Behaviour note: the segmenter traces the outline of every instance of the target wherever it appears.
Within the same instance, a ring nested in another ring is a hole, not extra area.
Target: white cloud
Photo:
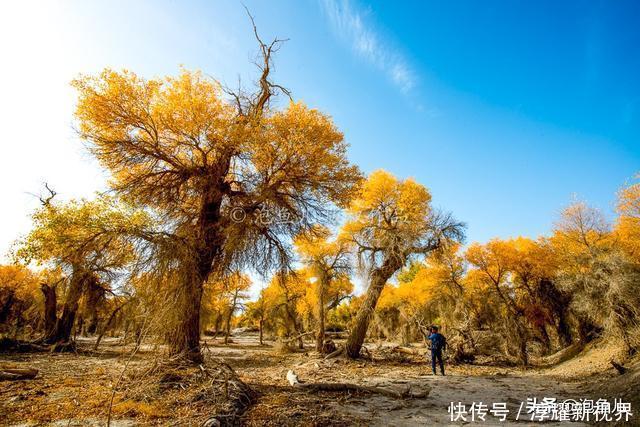
[[[356,53],[387,75],[394,84],[405,94],[415,87],[416,83],[415,73],[411,69],[404,58],[390,47],[379,35],[374,26],[367,25],[362,12],[353,7],[349,0],[319,0],[335,34],[349,44]]]
[[[401,63],[396,63],[393,67],[391,71],[391,75],[394,82],[400,87],[403,92],[408,92],[414,85],[414,81],[411,72],[405,64]]]

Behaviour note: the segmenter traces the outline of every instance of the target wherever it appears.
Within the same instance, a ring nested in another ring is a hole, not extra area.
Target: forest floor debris
[[[160,361],[157,349],[145,345],[131,358],[132,346],[122,347],[117,339],[105,339],[101,351],[93,354],[90,342],[80,342],[78,353],[0,353],[0,361],[13,367],[39,369],[38,375],[30,381],[0,381],[0,419],[15,425],[34,425],[57,422],[72,425],[106,425],[112,391],[128,362],[125,374],[113,396],[112,426],[182,424],[201,425],[209,420],[209,425],[218,425],[212,417],[237,412],[236,423],[252,426],[273,425],[427,425],[449,423],[448,408],[451,402],[505,402],[514,414],[521,402],[533,397],[579,398],[597,392],[580,374],[573,359],[555,368],[523,370],[519,368],[470,365],[448,366],[448,376],[433,376],[424,355],[425,347],[413,346],[414,354],[400,354],[388,350],[393,346],[369,347],[371,359],[351,360],[341,357],[326,359],[313,351],[297,351],[282,355],[274,351],[272,345],[258,345],[256,335],[236,336],[231,346],[209,339],[204,351],[206,364],[194,367]],[[363,386],[384,387],[425,391],[425,398],[400,399],[389,396],[357,391],[311,391],[291,386],[285,377],[290,369],[307,383],[351,383]],[[607,362],[613,350],[605,345],[577,358],[598,363],[602,380],[610,377],[632,385],[638,383],[638,368],[631,363],[629,373],[620,376]],[[242,414],[250,399],[254,402]],[[603,351],[600,357],[594,356],[596,351]],[[224,425],[224,417],[215,418]],[[256,392],[255,396],[243,383]]]

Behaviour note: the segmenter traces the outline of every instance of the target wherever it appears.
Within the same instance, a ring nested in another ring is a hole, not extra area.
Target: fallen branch
[[[627,370],[626,368],[613,360],[610,360],[611,365],[616,369],[619,374],[624,374]]]
[[[411,355],[418,355],[420,354],[418,349],[414,349],[406,347],[396,346],[398,347],[392,347],[391,352],[401,353]]]
[[[39,341],[29,342],[11,339],[9,338],[2,338],[0,341],[0,352],[45,352],[49,350],[49,347],[41,345]]]
[[[325,360],[334,358],[339,356],[344,352],[345,348],[341,346],[338,349],[331,353],[326,356],[325,355]]]
[[[3,368],[0,372],[0,380],[13,380],[34,379],[39,371],[36,369],[26,368],[28,369],[8,368]]]
[[[287,344],[295,341],[306,336],[314,334],[314,332],[313,331],[309,331],[288,339],[282,340],[283,343]]]
[[[289,370],[286,377],[291,386],[312,391],[327,391],[350,392],[359,392],[384,395],[389,397],[398,398],[423,398],[428,396],[430,389],[426,387],[424,390],[416,391],[412,391],[410,384],[401,390],[381,387],[359,385],[351,383],[308,383],[300,382],[294,371]]]

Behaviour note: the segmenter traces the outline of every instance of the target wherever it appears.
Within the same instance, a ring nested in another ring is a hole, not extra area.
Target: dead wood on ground
[[[300,382],[294,371],[289,370],[286,377],[291,386],[311,391],[358,392],[362,393],[377,394],[395,398],[423,398],[428,396],[430,389],[416,390],[412,390],[411,386],[407,385],[401,389],[388,388],[384,387],[360,385],[352,383],[308,383]]]
[[[342,346],[326,356],[325,355],[325,359],[331,359],[339,356],[344,353],[345,348]]]
[[[610,360],[611,365],[615,368],[618,373],[622,375],[622,374],[626,373],[627,369],[625,367],[618,363],[613,360]]]
[[[0,371],[0,380],[15,380],[34,379],[37,375],[39,371],[36,369],[28,368],[24,369],[14,368],[2,368]]]
[[[314,334],[314,332],[313,331],[309,331],[290,338],[284,339],[281,341],[286,344],[294,342],[306,336],[308,336]]]
[[[420,351],[417,349],[415,349],[407,347],[400,346],[396,346],[391,349],[392,352],[405,354],[412,355],[420,355]]]

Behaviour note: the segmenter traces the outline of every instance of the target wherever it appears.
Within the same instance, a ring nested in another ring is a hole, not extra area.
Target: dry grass
[[[210,358],[201,366],[190,366],[177,360],[164,361],[159,354],[150,351],[137,353],[131,358],[131,349],[113,347],[107,351],[97,354],[87,351],[81,346],[78,353],[46,353],[8,354],[0,356],[3,364],[10,364],[17,367],[32,366],[40,371],[35,380],[6,382],[0,383],[0,418],[9,425],[26,421],[36,424],[67,420],[75,424],[88,424],[105,425],[107,419],[132,421],[136,424],[162,425],[169,421],[186,424],[200,424],[216,415],[224,425],[233,420],[241,408],[248,405],[253,397],[249,388],[244,385],[225,362]]]

